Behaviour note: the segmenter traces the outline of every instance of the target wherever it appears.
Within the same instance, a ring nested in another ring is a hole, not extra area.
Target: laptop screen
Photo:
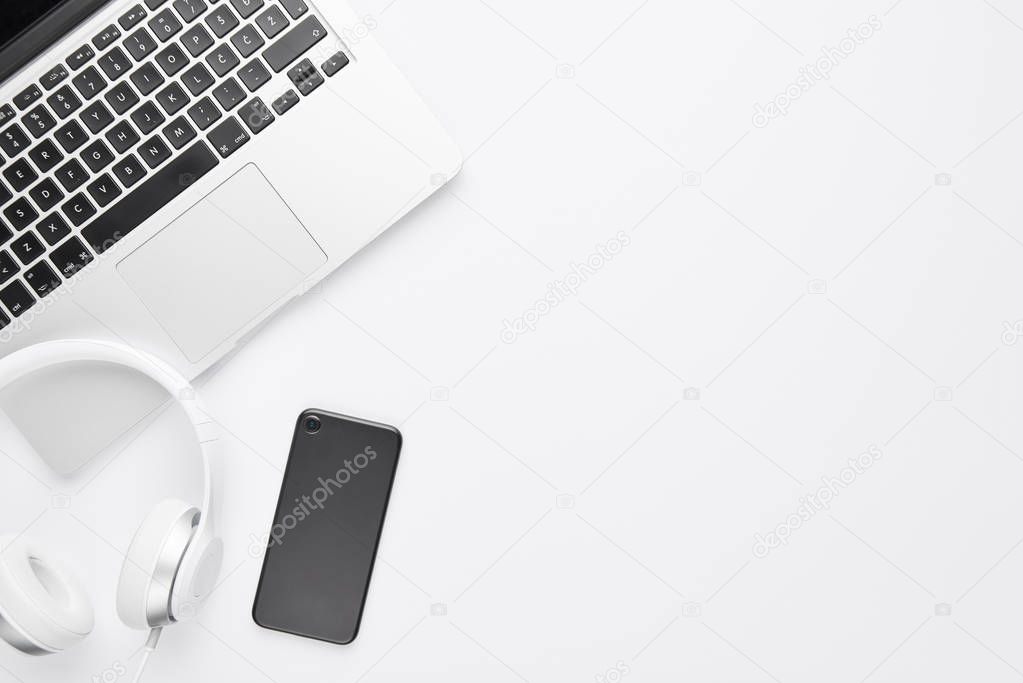
[[[0,49],[21,33],[58,6],[65,0],[34,0],[30,2],[0,2]]]
[[[90,16],[109,0],[0,0],[0,82],[4,81]]]

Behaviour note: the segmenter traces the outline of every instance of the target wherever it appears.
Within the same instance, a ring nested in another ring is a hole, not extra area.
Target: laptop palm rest
[[[117,264],[118,272],[189,360],[196,363],[291,292],[327,261],[327,256],[255,164],[249,164],[189,210]]]

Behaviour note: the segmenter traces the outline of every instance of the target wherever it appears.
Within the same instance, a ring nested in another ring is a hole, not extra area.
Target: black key
[[[128,121],[122,121],[106,133],[106,139],[114,148],[118,154],[123,154],[141,140],[140,136],[131,125]]]
[[[83,236],[100,255],[108,249],[181,193],[197,180],[203,177],[220,162],[205,143],[200,141],[194,144],[107,210],[82,231]]]
[[[80,226],[96,214],[96,210],[88,199],[83,193],[79,193],[63,204],[61,208],[63,212],[75,226]],[[17,249],[13,247],[12,248],[17,254]]]
[[[174,8],[186,23],[190,23],[207,11],[208,7],[204,0],[175,0],[173,4]]]
[[[118,180],[127,188],[131,187],[141,180],[147,173],[146,169],[134,154],[130,154],[121,160],[113,167],[113,171]]]
[[[165,117],[155,105],[153,102],[146,102],[131,114],[131,119],[143,134],[148,134],[154,130],[165,121]]]
[[[5,124],[16,116],[16,112],[12,106],[8,104],[3,104],[5,105],[0,106],[0,125]]]
[[[4,244],[14,237],[14,233],[9,228],[0,221],[0,244]]]
[[[222,38],[239,25],[239,20],[230,10],[225,4],[215,7],[210,15],[206,17],[205,22],[218,38]]]
[[[45,74],[40,81],[46,91],[52,90],[64,80],[68,77],[69,73],[68,69],[62,64],[58,64]]]
[[[156,50],[157,44],[155,40],[145,27],[141,27],[127,38],[123,44],[136,62],[142,61]]]
[[[167,113],[168,115],[172,115],[178,112],[182,108],[187,105],[190,99],[179,84],[175,82],[170,84],[156,95],[156,100]]]
[[[38,179],[38,175],[26,158],[20,158],[3,171],[3,175],[16,193],[22,192]]]
[[[222,77],[230,71],[240,63],[240,59],[227,43],[219,46],[210,54],[206,58],[206,62],[213,68],[217,75]]]
[[[154,10],[164,4],[168,0],[145,0],[146,4],[150,10]]]
[[[265,41],[253,25],[246,25],[231,37],[231,42],[238,51],[244,57],[249,57],[265,44]]]
[[[113,81],[128,73],[132,67],[132,62],[120,47],[115,47],[99,59],[98,63],[100,67],[109,79]]]
[[[264,6],[264,0],[231,0],[231,3],[241,16],[245,20]]]
[[[180,149],[197,136],[196,132],[188,122],[184,115],[174,120],[163,129],[163,134],[170,142],[175,149]]]
[[[154,136],[138,148],[137,153],[148,166],[153,169],[160,165],[170,157],[172,153],[166,143],[158,136]]]
[[[47,102],[60,119],[65,119],[71,115],[81,107],[82,103],[70,86],[65,85],[56,91],[47,98]]]
[[[214,40],[207,30],[202,24],[198,24],[187,31],[181,38],[181,43],[193,57],[197,57],[214,45]]]
[[[117,21],[124,30],[129,30],[140,23],[148,15],[145,9],[141,5],[137,5],[120,17],[121,18]]]
[[[5,183],[0,182],[0,206],[2,206],[12,199],[14,195],[4,184]],[[0,227],[2,227],[2,222],[0,222]]]
[[[227,158],[250,140],[250,138],[236,118],[232,116],[216,127],[208,136],[209,141],[223,158]]]
[[[273,38],[290,25],[290,22],[278,6],[272,6],[256,18],[256,23],[263,32],[269,39]]]
[[[9,317],[4,313],[0,310],[0,329],[4,328],[9,325],[11,321]]]
[[[114,162],[115,156],[103,140],[96,140],[86,147],[80,155],[82,159],[91,170],[96,173]]]
[[[39,208],[43,211],[48,211],[54,207],[64,196],[64,194],[52,179],[46,178],[29,191],[29,195]]]
[[[85,245],[76,237],[73,237],[61,245],[50,254],[50,259],[64,277],[69,279],[95,259]]]
[[[164,83],[165,79],[160,73],[154,64],[150,62],[145,64],[135,71],[130,77],[132,81],[143,96],[148,95]]]
[[[229,78],[214,89],[213,93],[220,105],[227,111],[231,110],[243,101],[246,93],[234,78]]]
[[[121,36],[120,30],[114,25],[110,25],[99,34],[94,37],[92,41],[94,45],[98,50],[102,51]]]
[[[308,11],[308,5],[302,0],[280,0],[280,3],[290,15],[293,19],[297,19]]]
[[[0,133],[0,147],[8,156],[12,158],[16,156],[26,149],[30,143],[29,138],[22,128],[16,124],[13,124]]]
[[[16,231],[20,231],[26,228],[33,221],[38,218],[38,214],[29,202],[27,198],[23,197],[17,199],[4,210],[3,214],[10,224]]]
[[[323,63],[321,67],[326,76],[332,77],[342,69],[349,64],[349,57],[343,52],[338,52]]]
[[[23,124],[33,136],[37,139],[41,138],[52,129],[56,125],[56,121],[44,105],[38,105],[21,119]]]
[[[19,281],[15,281],[0,291],[0,299],[11,313],[14,317],[19,317],[32,307],[36,302],[33,296],[23,284]]]
[[[270,73],[258,58],[253,60],[240,69],[237,74],[241,81],[252,93],[271,79]]]
[[[42,96],[42,91],[37,85],[32,84],[15,96],[14,101],[19,110],[24,111],[32,104]]]
[[[15,259],[5,250],[0,253],[0,284],[4,284],[17,274],[20,269],[20,266]]]
[[[18,236],[10,246],[11,250],[21,263],[27,265],[39,257],[45,252],[45,248],[39,239],[33,232],[29,231],[24,234]]]
[[[148,26],[161,42],[165,42],[174,36],[182,29],[182,25],[170,8],[167,8],[148,21]]]
[[[194,105],[188,109],[188,115],[200,130],[205,130],[222,117],[220,111],[208,97],[204,97]]]
[[[92,99],[108,86],[106,81],[95,67],[91,66],[75,77],[72,81],[76,88],[86,100]]]
[[[55,176],[64,188],[66,192],[73,192],[88,180],[88,174],[84,167],[75,159],[72,159],[55,171]]]
[[[243,106],[238,112],[245,122],[247,126],[253,134],[257,135],[263,130],[275,121],[274,115],[260,97],[255,97]]]
[[[71,121],[62,127],[54,134],[54,138],[63,148],[68,153],[72,153],[83,145],[88,141],[89,136],[77,121]]]
[[[66,60],[71,69],[75,71],[80,69],[90,60],[95,56],[95,51],[87,44],[82,46],[70,56]]]
[[[44,140],[29,151],[28,156],[35,164],[43,174],[48,172],[65,158],[52,140]]]
[[[263,52],[263,56],[275,72],[280,72],[315,45],[326,36],[327,32],[317,17],[311,15],[289,31]]]
[[[173,76],[176,74],[188,64],[188,60],[180,46],[176,44],[172,44],[156,55],[156,61],[167,76]]]
[[[324,83],[324,79],[309,59],[304,59],[297,65],[288,71],[288,76],[296,86],[301,94],[307,96]]]
[[[71,231],[65,219],[58,213],[54,213],[36,225],[36,229],[46,242],[52,246],[56,244],[70,233]]]
[[[114,122],[114,116],[106,106],[100,100],[85,108],[79,117],[85,124],[93,134],[98,133]]]
[[[283,95],[274,101],[272,106],[278,115],[282,115],[292,108],[299,100],[299,96],[297,92],[293,90],[289,90]]]
[[[116,84],[105,96],[106,100],[118,115],[122,115],[140,101],[139,96],[127,81]]]
[[[88,185],[88,192],[100,207],[105,207],[123,193],[108,173],[103,175]]]
[[[214,85],[215,80],[206,67],[201,63],[197,63],[190,68],[182,77],[182,82],[193,95],[198,95]]]
[[[48,295],[55,289],[61,285],[61,279],[45,261],[42,261],[25,272],[25,281],[38,297],[42,298]]]

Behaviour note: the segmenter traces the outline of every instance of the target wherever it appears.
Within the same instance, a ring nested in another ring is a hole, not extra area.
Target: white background
[[[1023,461],[1021,354],[1013,324],[1023,318],[1023,121],[1023,11],[1007,0],[728,1],[652,0],[358,0],[372,30],[456,138],[467,158],[462,175],[318,288],[282,313],[253,342],[202,381],[203,396],[230,435],[223,529],[228,550],[224,577],[198,624],[168,630],[151,665],[149,681],[615,681],[619,669],[627,681],[1013,681],[1023,677]],[[353,646],[335,647],[259,630],[248,617],[259,569],[258,541],[268,528],[296,415],[315,406],[400,425],[406,444],[361,634]],[[111,597],[121,557],[144,510],[189,478],[170,462],[172,419],[164,419],[73,482],[54,482],[33,466],[0,458],[1,493],[14,504],[9,527],[56,539],[96,596],[98,625],[89,646],[40,662],[2,650],[0,681],[114,680],[137,663],[142,636],[118,624]],[[754,556],[754,537],[774,530],[852,459],[874,446],[882,456],[765,558]],[[882,26],[764,128],[752,125],[754,106],[769,102],[873,14]],[[511,344],[501,341],[502,322],[520,317],[621,230],[631,242]]]

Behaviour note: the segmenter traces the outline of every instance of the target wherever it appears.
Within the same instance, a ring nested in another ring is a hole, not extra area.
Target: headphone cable
[[[146,641],[142,658],[139,667],[133,680],[133,683],[139,683],[141,680],[150,656],[155,650],[159,641],[162,631],[162,627],[152,628]]]

